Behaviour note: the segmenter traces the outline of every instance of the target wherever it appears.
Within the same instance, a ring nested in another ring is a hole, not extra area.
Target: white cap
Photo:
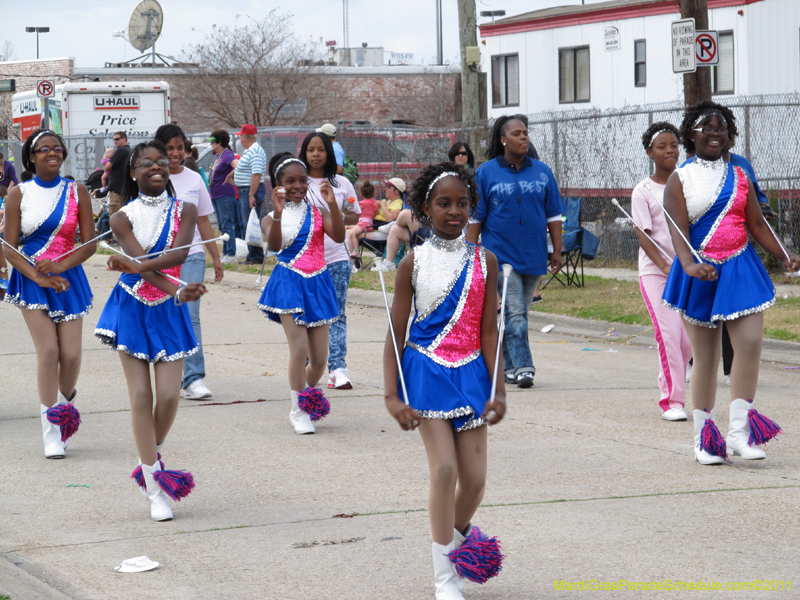
[[[327,123],[320,127],[316,129],[316,133],[323,133],[332,138],[335,138],[337,134],[337,129],[332,123]]]

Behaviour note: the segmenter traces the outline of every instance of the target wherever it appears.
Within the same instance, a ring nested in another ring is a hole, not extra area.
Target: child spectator
[[[374,198],[375,189],[371,182],[367,180],[361,185],[361,191],[362,199],[360,203],[361,211],[357,225],[345,226],[348,245],[352,256],[356,257],[360,238],[373,227],[373,220],[380,206]]]

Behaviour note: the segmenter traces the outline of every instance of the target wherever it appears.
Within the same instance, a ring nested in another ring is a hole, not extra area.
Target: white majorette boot
[[[721,464],[727,460],[726,444],[714,422],[715,414],[715,408],[709,412],[702,410],[693,410],[694,430],[694,452],[696,461],[703,465]]]
[[[462,534],[458,529],[454,527],[454,536],[453,545],[455,550],[458,550],[463,544],[467,537],[470,535],[472,527],[471,522],[466,529],[466,533]],[[463,592],[465,588],[466,579],[459,575],[458,577],[457,584],[459,592]]]
[[[151,518],[156,521],[161,521],[170,520],[174,517],[170,508],[166,494],[158,484],[154,477],[154,473],[161,470],[161,466],[158,462],[153,465],[141,465],[141,470],[145,486],[147,496],[150,501],[151,507]]]
[[[291,390],[290,393],[291,395],[292,405],[290,413],[290,421],[296,433],[301,435],[304,434],[311,434],[315,433],[315,428],[308,414],[302,411],[298,406],[298,392]]]
[[[445,546],[436,543],[432,543],[432,554],[434,570],[435,596],[436,600],[464,600],[458,581],[460,578],[455,569],[454,565],[449,558],[448,554],[456,548],[453,541],[449,545]]]
[[[43,434],[44,448],[44,454],[47,459],[60,459],[65,457],[65,444],[61,440],[61,431],[59,426],[52,423],[48,420],[48,407],[44,405],[40,405],[41,413],[41,422]]]
[[[765,444],[779,433],[783,433],[778,424],[758,413],[753,407],[753,400],[735,399],[730,406],[730,417],[729,432],[726,440],[729,451],[734,455],[738,455],[747,460],[757,460],[767,458],[764,450],[755,446]]]

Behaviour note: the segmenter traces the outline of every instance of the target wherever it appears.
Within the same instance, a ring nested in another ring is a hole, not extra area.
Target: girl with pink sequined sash
[[[410,206],[420,224],[432,226],[434,235],[402,260],[397,270],[391,325],[400,352],[407,399],[398,388],[399,373],[391,333],[387,337],[384,354],[385,402],[390,413],[407,432],[419,428],[428,458],[430,477],[428,504],[432,537],[432,553],[436,598],[462,600],[466,579],[482,584],[500,572],[503,563],[498,540],[487,536],[470,523],[483,498],[487,471],[487,425],[499,423],[505,413],[505,390],[500,376],[495,399],[490,398],[498,339],[497,316],[497,295],[498,263],[493,253],[467,242],[463,231],[479,199],[474,181],[463,167],[448,162],[426,167],[412,186]],[[412,301],[416,313],[403,349]]]
[[[800,258],[786,251],[764,219],[753,186],[742,169],[723,161],[722,153],[733,144],[737,133],[735,119],[731,109],[706,100],[690,107],[685,112],[680,132],[686,152],[696,157],[669,176],[664,194],[664,210],[673,218],[672,239],[676,255],[663,294],[663,303],[683,315],[694,358],[691,380],[694,429],[694,458],[702,465],[713,465],[729,461],[728,454],[741,456],[745,460],[765,459],[767,453],[760,447],[782,432],[780,426],[755,410],[754,401],[757,390],[764,322],[763,311],[774,303],[775,288],[748,239],[748,233],[766,250],[783,263],[784,269],[796,271],[800,268]],[[730,375],[731,400],[727,438],[723,438],[716,424],[715,406],[721,339],[720,321],[725,321],[734,354]]]
[[[176,200],[169,179],[167,149],[161,141],[153,140],[136,146],[132,149],[121,196],[123,207],[110,218],[110,225],[124,255],[114,254],[108,260],[108,268],[122,273],[104,308],[94,333],[100,340],[118,352],[128,388],[133,432],[140,463],[130,476],[150,502],[150,517],[157,522],[174,518],[167,498],[179,501],[192,491],[195,483],[190,472],[166,469],[162,447],[177,415],[184,357],[196,351],[197,346],[186,303],[197,300],[207,291],[202,283],[185,284],[177,278],[194,236],[197,213],[195,205]]]
[[[262,224],[269,249],[278,253],[276,263],[257,305],[273,321],[280,322],[287,338],[290,353],[288,374],[291,401],[290,422],[298,435],[315,433],[314,423],[329,413],[330,405],[317,385],[327,366],[329,324],[340,316],[335,288],[324,257],[324,233],[337,243],[343,243],[345,234],[344,225],[333,190],[327,181],[322,182],[319,189],[328,209],[313,207],[306,201],[309,181],[305,164],[287,152],[271,157],[269,171],[273,189],[274,211],[264,218]]]
[[[5,253],[7,261],[13,266],[6,300],[20,307],[37,351],[37,383],[45,454],[46,458],[64,458],[68,440],[78,430],[80,415],[73,403],[80,369],[82,349],[82,322],[92,305],[92,292],[81,265],[95,252],[94,242],[76,249],[75,238],[78,226],[85,242],[95,233],[90,197],[85,186],[62,178],[58,172],[68,153],[60,136],[50,130],[36,130],[26,141],[22,149],[22,160],[26,169],[36,173],[36,177],[12,189],[5,202],[5,240],[16,249],[21,241],[23,256],[7,248]]]

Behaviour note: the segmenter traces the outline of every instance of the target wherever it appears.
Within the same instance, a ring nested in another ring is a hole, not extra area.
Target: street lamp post
[[[26,27],[26,32],[31,33],[36,32],[37,48],[37,61],[39,58],[39,33],[48,33],[51,29],[48,27]]]
[[[491,11],[481,11],[480,14],[481,17],[492,17],[492,22],[494,25],[496,16],[504,16],[507,12],[504,10],[493,10]]]

